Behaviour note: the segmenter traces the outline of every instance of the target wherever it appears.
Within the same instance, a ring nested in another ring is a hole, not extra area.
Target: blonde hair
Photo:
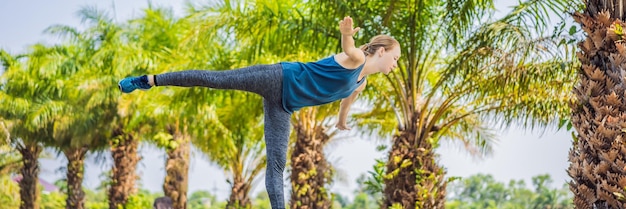
[[[386,35],[377,35],[370,40],[370,42],[359,47],[363,52],[366,56],[368,56],[375,53],[378,49],[382,47],[387,51],[392,49],[396,46],[400,46],[399,42],[397,40],[390,36]]]

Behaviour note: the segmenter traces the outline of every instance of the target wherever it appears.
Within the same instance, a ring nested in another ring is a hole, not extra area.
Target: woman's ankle
[[[148,84],[151,86],[156,86],[155,77],[155,75],[147,75],[148,80]]]

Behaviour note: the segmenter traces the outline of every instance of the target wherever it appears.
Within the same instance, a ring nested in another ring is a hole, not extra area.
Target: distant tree
[[[449,186],[448,201],[446,204],[447,208],[456,209],[505,209],[528,208],[541,208],[560,209],[573,208],[571,195],[566,187],[556,188],[552,188],[552,181],[549,175],[539,175],[532,178],[532,189],[526,185],[523,180],[515,181],[514,179],[507,184],[501,182],[497,182],[492,175],[486,174],[477,174],[453,183]]]

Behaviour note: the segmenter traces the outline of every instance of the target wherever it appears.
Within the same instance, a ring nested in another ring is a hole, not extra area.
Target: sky
[[[497,181],[524,180],[529,185],[533,176],[549,173],[554,181],[553,186],[560,187],[570,179],[567,175],[566,170],[569,164],[567,158],[571,143],[571,133],[564,131],[558,131],[553,127],[546,130],[526,131],[514,127],[507,130],[494,130],[498,139],[494,146],[494,153],[481,159],[469,156],[460,145],[453,142],[443,142],[437,152],[440,156],[439,164],[446,168],[448,176],[466,177],[480,173],[491,174]],[[24,52],[31,45],[38,43],[52,44],[58,42],[55,37],[43,34],[44,29],[52,25],[59,24],[81,28],[80,21],[76,13],[82,6],[94,6],[111,11],[116,20],[121,22],[127,19],[140,16],[148,4],[148,0],[20,0],[0,0],[0,48],[12,53]],[[335,182],[330,190],[349,197],[357,187],[355,180],[358,176],[371,170],[376,159],[384,159],[387,153],[376,151],[378,145],[390,143],[384,139],[346,137],[331,143],[326,150],[330,162],[337,168],[345,180]],[[214,192],[220,200],[228,198],[229,189],[224,172],[214,165],[199,152],[193,151],[189,175],[189,191],[206,190]],[[151,145],[141,145],[140,152],[143,158],[137,167],[141,186],[153,192],[161,191],[164,175],[165,153]],[[88,156],[84,186],[92,189],[98,187],[104,177],[103,173],[110,169],[112,162],[108,157],[96,156],[92,154]],[[63,168],[67,162],[63,156],[52,155],[40,160],[42,166],[40,177],[50,183],[64,177]],[[184,8],[184,0],[151,0],[152,4],[171,7],[175,15],[180,16]],[[497,1],[497,8],[501,11],[509,11],[510,1]],[[262,179],[253,189],[253,193],[265,192]],[[284,186],[289,187],[288,180]]]

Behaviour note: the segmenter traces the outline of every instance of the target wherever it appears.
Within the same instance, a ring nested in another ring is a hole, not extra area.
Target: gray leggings
[[[279,63],[271,65],[259,65],[237,69],[223,71],[191,70],[167,73],[155,76],[155,83],[159,86],[173,86],[192,87],[196,86],[207,87],[218,89],[230,89],[241,90],[255,93],[263,96],[264,108],[264,120],[265,124],[264,129],[267,157],[267,163],[265,183],[270,200],[273,209],[281,209],[285,208],[283,185],[283,173],[286,162],[286,153],[288,146],[288,140],[290,132],[290,122],[291,114],[284,110],[282,106],[282,78],[283,80],[282,67]]]

